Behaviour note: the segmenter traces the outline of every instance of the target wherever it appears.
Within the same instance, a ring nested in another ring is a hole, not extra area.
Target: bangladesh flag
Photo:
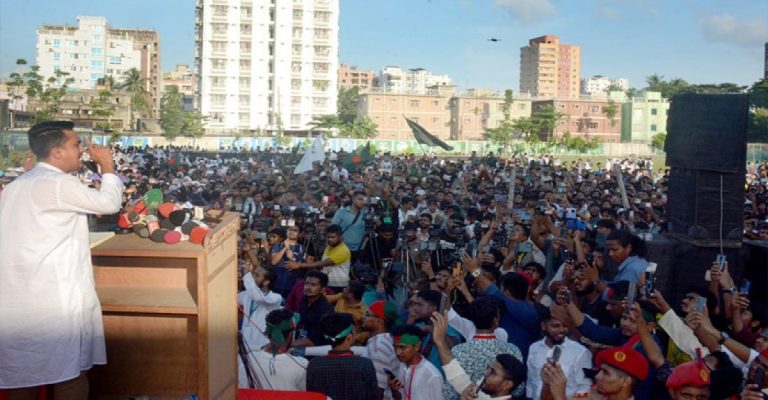
[[[364,145],[362,145],[346,156],[343,162],[343,166],[348,170],[358,169],[373,159],[373,155],[371,154],[370,143],[369,141]]]
[[[437,137],[431,134],[424,128],[417,123],[411,120],[406,117],[404,117],[412,131],[417,142],[429,146],[435,146],[440,147],[447,151],[452,151],[454,147],[452,147]]]

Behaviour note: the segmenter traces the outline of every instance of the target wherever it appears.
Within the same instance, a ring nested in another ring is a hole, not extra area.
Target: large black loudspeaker
[[[721,242],[725,247],[740,247],[742,239],[746,150],[746,136],[748,107],[746,95],[703,95],[686,94],[673,97],[668,117],[667,129],[668,135],[665,145],[667,165],[671,167],[668,198],[670,225],[670,234],[683,241],[698,246],[720,246]]]

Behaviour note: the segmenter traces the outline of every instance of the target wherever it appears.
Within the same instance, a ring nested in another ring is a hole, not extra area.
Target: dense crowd
[[[667,173],[647,159],[610,159],[603,164],[586,158],[568,162],[553,157],[522,154],[510,158],[488,155],[459,158],[378,155],[370,163],[333,151],[309,173],[293,174],[300,154],[270,151],[206,153],[187,148],[124,149],[116,152],[117,170],[126,184],[126,204],[155,187],[177,202],[240,213],[242,223],[239,241],[240,310],[239,385],[243,388],[312,391],[337,399],[561,399],[570,398],[645,399],[761,399],[767,393],[768,341],[765,288],[732,279],[726,259],[717,259],[699,286],[670,289],[684,294],[681,304],[669,304],[655,286],[655,264],[646,257],[645,242],[668,232]],[[768,162],[746,165],[744,239],[768,241]]]

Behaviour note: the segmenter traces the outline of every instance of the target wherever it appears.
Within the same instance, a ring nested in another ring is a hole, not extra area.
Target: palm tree
[[[134,126],[135,122],[134,114],[138,111],[139,117],[149,113],[150,109],[147,97],[147,92],[145,88],[146,79],[142,78],[139,70],[135,68],[131,68],[124,73],[122,82],[119,85],[119,89],[131,94],[131,104],[130,108],[131,122],[131,126],[134,130],[138,130],[138,126]]]

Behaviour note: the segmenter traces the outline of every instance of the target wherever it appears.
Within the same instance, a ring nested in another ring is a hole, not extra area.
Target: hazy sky
[[[692,83],[712,83],[731,82],[748,85],[760,79],[763,73],[765,44],[768,40],[768,0],[341,0],[339,61],[377,71],[387,65],[397,65],[406,68],[422,67],[436,74],[448,74],[458,86],[518,90],[520,49],[531,38],[547,34],[559,35],[562,43],[581,45],[582,77],[597,75],[628,78],[631,86],[643,89],[645,77],[655,73],[668,78],[682,78]],[[35,55],[35,29],[44,23],[75,24],[77,15],[105,16],[111,26],[154,29],[160,32],[162,69],[168,70],[178,63],[194,64],[194,0],[0,0],[0,74],[4,79],[14,68],[17,57],[33,62]]]

